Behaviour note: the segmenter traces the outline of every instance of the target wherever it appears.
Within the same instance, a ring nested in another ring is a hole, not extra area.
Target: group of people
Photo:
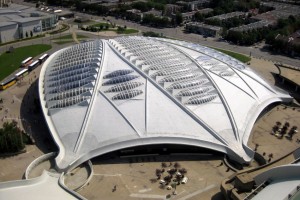
[[[285,122],[284,126],[282,128],[281,125],[282,125],[281,122],[276,122],[276,124],[277,125],[273,126],[271,134],[276,136],[277,138],[282,139],[284,135],[286,135],[285,137],[288,139],[292,140],[293,136],[298,132],[297,130],[297,126],[292,126],[292,128],[288,131],[290,132],[287,132],[288,130],[290,126],[289,122]],[[286,134],[287,133],[287,135]]]

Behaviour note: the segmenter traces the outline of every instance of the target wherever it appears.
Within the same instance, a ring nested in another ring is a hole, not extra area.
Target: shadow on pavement
[[[51,152],[56,151],[58,150],[53,140],[49,131],[43,115],[42,112],[40,105],[38,91],[38,79],[36,79],[31,85],[26,92],[22,101],[20,109],[20,115],[24,129],[29,135],[31,135],[35,142],[35,144],[43,153],[47,153]]]

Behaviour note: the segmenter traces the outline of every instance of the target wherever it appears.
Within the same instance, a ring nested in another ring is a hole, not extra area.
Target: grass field
[[[102,22],[104,23],[100,22],[101,23],[97,23],[90,26],[99,27],[102,25],[104,27],[106,27],[108,25],[109,28],[113,28],[112,27],[110,23],[108,23]]]
[[[16,40],[9,42],[5,43],[1,43],[0,46],[2,46],[15,43],[22,41],[24,41],[38,38],[45,37],[45,34],[40,34],[42,35],[37,35],[33,37],[25,38],[17,40]]]
[[[137,33],[140,31],[133,29],[125,29],[125,31],[115,31],[119,34],[128,34]]]
[[[134,29],[128,28],[127,28],[123,31],[118,30],[116,25],[114,28],[110,23],[104,22],[102,22],[98,23],[100,22],[90,25],[90,27],[97,27],[99,28],[100,26],[104,27],[100,30],[101,29],[95,30],[92,31],[97,32],[99,31],[101,32],[108,31],[113,31],[117,33],[118,34],[129,34],[138,33],[139,31]],[[105,29],[105,28],[108,24],[108,29]],[[90,31],[92,30],[88,30]]]
[[[22,61],[28,57],[34,57],[50,49],[51,49],[51,45],[41,44],[37,44],[39,45],[34,45],[16,48],[12,53],[4,53],[0,55],[0,80],[2,80],[19,68]]]
[[[251,58],[245,55],[234,52],[221,49],[216,48],[212,48],[214,49],[219,51],[232,57],[244,63],[246,63],[250,61],[251,59]],[[209,47],[211,48],[213,47]]]

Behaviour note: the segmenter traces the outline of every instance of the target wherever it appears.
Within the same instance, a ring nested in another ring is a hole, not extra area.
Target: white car
[[[186,184],[188,180],[187,176],[186,178],[185,176],[181,181],[182,184]]]

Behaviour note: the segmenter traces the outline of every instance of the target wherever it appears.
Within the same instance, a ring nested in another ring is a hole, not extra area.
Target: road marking
[[[13,95],[13,99],[19,102],[20,103],[23,101],[19,99],[19,97],[18,99],[16,95]]]
[[[143,189],[138,191],[139,193],[143,193],[153,190],[150,188],[146,189]]]
[[[130,197],[142,198],[146,198],[159,199],[165,200],[166,198],[166,196],[164,195],[159,195],[145,194],[139,194],[133,193],[129,195],[131,196]]]
[[[99,176],[104,176],[108,177],[113,176],[111,177],[116,176],[122,176],[122,174],[95,174],[95,173],[92,175]]]
[[[217,186],[215,184],[211,184],[213,185],[210,185],[205,188],[201,190],[199,190],[190,194],[187,195],[177,200],[185,200],[197,195],[213,188]]]

